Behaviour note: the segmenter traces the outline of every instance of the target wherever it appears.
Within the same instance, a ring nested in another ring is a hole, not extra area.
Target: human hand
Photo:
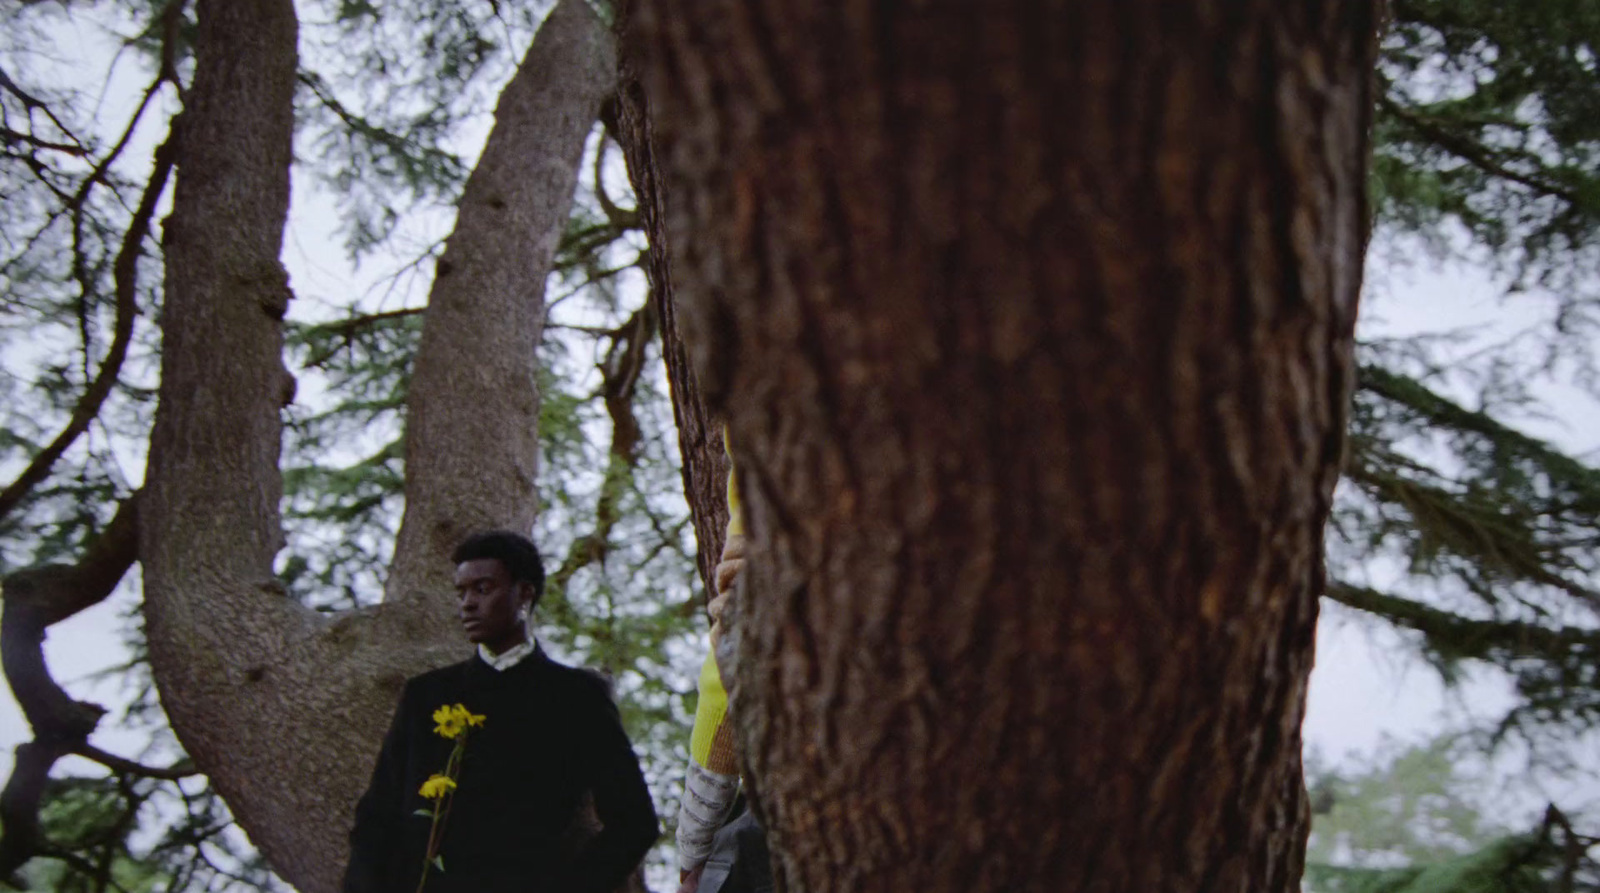
[[[701,877],[705,867],[703,863],[692,869],[680,871],[680,883],[676,893],[697,893]]]
[[[714,584],[718,594],[725,593],[731,589],[734,581],[745,564],[746,542],[742,535],[730,535],[722,552],[721,559],[714,572]]]

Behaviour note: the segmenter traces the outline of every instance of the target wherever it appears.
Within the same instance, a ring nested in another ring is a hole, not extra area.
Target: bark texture
[[[729,518],[726,493],[729,465],[722,438],[722,423],[709,408],[685,346],[677,308],[669,242],[662,211],[669,197],[663,194],[661,173],[656,162],[652,118],[639,70],[639,60],[625,51],[621,59],[614,118],[610,122],[624,151],[641,222],[648,237],[648,257],[645,268],[650,285],[650,301],[656,309],[678,435],[684,484],[696,533],[698,570],[708,600],[715,595],[714,569],[720,556]],[[619,36],[630,32],[636,2],[623,0],[616,25]]]
[[[407,526],[388,601],[377,608],[328,618],[290,600],[272,573],[280,532],[279,413],[294,387],[281,362],[281,322],[291,294],[278,256],[287,204],[296,60],[294,7],[290,0],[201,0],[195,77],[185,99],[174,209],[165,227],[167,284],[162,378],[139,526],[149,648],[165,711],[188,752],[207,773],[276,871],[305,893],[336,890],[345,859],[350,817],[404,678],[465,654],[443,578],[446,527],[532,523],[533,420],[538,406],[531,375],[547,249],[538,239],[560,231],[587,129],[614,78],[607,31],[582,0],[565,0],[552,12],[498,108],[496,124],[441,266],[413,383],[413,405],[422,416],[409,437]],[[476,413],[506,428],[486,437]],[[465,475],[460,487],[431,478]]]
[[[449,553],[468,533],[491,527],[531,533],[537,509],[535,482],[538,437],[537,348],[544,320],[544,284],[569,212],[584,144],[617,77],[614,42],[585,1],[567,0],[551,10],[536,44],[499,100],[495,126],[460,201],[456,225],[437,266],[408,400],[406,448],[406,507],[388,589],[389,597],[424,596],[449,590]]]
[[[1361,256],[1375,0],[1309,3],[1125,0],[1066,3],[912,4],[640,0],[632,27],[654,123],[683,336],[710,404],[728,416],[752,534],[734,702],[784,890],[1292,891],[1299,882],[1306,824],[1299,737],[1322,572],[1322,537],[1345,428]]]

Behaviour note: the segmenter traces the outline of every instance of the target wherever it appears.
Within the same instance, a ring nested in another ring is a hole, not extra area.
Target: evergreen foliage
[[[1469,663],[1493,666],[1512,675],[1520,699],[1496,731],[1557,740],[1596,726],[1600,718],[1597,663],[1600,629],[1600,476],[1592,464],[1517,430],[1506,419],[1537,414],[1528,381],[1566,379],[1595,391],[1594,312],[1600,297],[1600,84],[1600,4],[1589,0],[1540,0],[1510,4],[1464,0],[1395,0],[1382,45],[1372,184],[1376,244],[1424,238],[1441,252],[1487,265],[1507,276],[1517,308],[1553,307],[1546,321],[1502,344],[1491,344],[1464,363],[1441,366],[1436,344],[1423,340],[1362,343],[1345,479],[1330,530],[1330,599],[1407,630],[1449,683]],[[1369,583],[1372,567],[1398,567],[1378,588]]]
[[[0,486],[10,485],[85,413],[91,419],[0,515],[0,571],[76,558],[139,482],[157,372],[162,269],[155,206],[165,189],[159,153],[189,74],[194,10],[178,0],[80,0],[0,8]],[[344,248],[365,287],[296,284],[288,358],[302,395],[287,413],[284,518],[289,539],[279,572],[296,599],[332,611],[379,599],[403,503],[403,410],[425,286],[499,89],[548,5],[445,0],[406,4],[308,0],[302,10],[295,201],[332,202]],[[1404,629],[1448,679],[1472,662],[1509,672],[1521,699],[1500,730],[1557,737],[1600,724],[1600,471],[1510,424],[1519,398],[1491,357],[1480,370],[1436,367],[1428,344],[1365,343],[1348,466],[1331,534],[1331,599]],[[674,792],[683,761],[704,624],[660,350],[637,266],[641,244],[617,154],[598,136],[548,290],[549,318],[541,356],[541,543],[551,568],[542,629],[559,654],[611,672],[654,791]],[[1442,250],[1492,262],[1520,291],[1546,296],[1555,312],[1538,336],[1541,375],[1568,371],[1590,385],[1600,249],[1600,1],[1395,0],[1383,48],[1372,185],[1377,240],[1421,236]],[[45,889],[253,890],[268,876],[225,826],[225,809],[207,785],[112,776],[58,778],[45,816],[52,857],[28,869]],[[1317,890],[1465,891],[1489,877],[1548,881],[1554,868],[1526,854],[1543,837],[1472,828],[1455,848],[1418,855],[1414,866],[1319,867],[1310,877]],[[161,719],[147,678],[134,666],[132,721]],[[116,76],[103,85],[63,76],[66,64],[102,71],[114,55]],[[1365,570],[1376,557],[1404,569],[1380,589]],[[67,31],[91,35],[77,51],[98,58],[63,64]],[[160,756],[180,758],[170,737],[155,732]],[[1370,814],[1360,820],[1391,835],[1397,826]]]
[[[1444,735],[1426,743],[1400,748],[1390,741],[1366,766],[1340,771],[1319,767],[1314,759],[1307,775],[1317,814],[1313,818],[1304,887],[1308,893],[1562,893],[1600,890],[1600,863],[1590,856],[1600,841],[1577,833],[1567,816],[1551,805],[1536,829],[1516,830],[1487,815],[1484,800],[1465,792],[1485,790],[1483,771],[1465,768],[1474,758],[1458,736]]]
[[[1551,289],[1561,301],[1563,312],[1592,322],[1600,255],[1600,6],[1590,0],[1526,0],[1514,4],[1485,0],[1393,0],[1393,23],[1383,41],[1373,186],[1379,220],[1386,225],[1441,235],[1441,223],[1463,225],[1473,240],[1491,250],[1515,275],[1518,287]]]

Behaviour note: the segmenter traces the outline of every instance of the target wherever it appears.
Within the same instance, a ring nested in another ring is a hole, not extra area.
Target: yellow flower
[[[453,739],[461,732],[462,725],[451,708],[447,706],[441,706],[433,712],[432,718],[436,724],[435,732],[441,736]]]
[[[443,705],[434,711],[432,718],[436,724],[435,732],[441,736],[452,739],[456,738],[470,727],[481,727],[484,723],[486,716],[472,713],[462,704],[458,703],[453,705]]]
[[[426,798],[433,800],[439,800],[457,787],[456,782],[447,776],[435,773],[420,786],[419,793]]]

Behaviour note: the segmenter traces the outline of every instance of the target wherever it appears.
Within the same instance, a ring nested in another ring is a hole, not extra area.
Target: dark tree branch
[[[1578,627],[1548,627],[1512,620],[1482,620],[1466,618],[1411,600],[1390,595],[1365,587],[1331,581],[1325,595],[1339,603],[1381,617],[1398,626],[1420,632],[1434,640],[1450,643],[1453,651],[1465,656],[1488,660],[1497,657],[1504,661],[1525,658],[1551,660],[1553,656],[1600,656],[1600,631]]]
[[[182,84],[177,72],[176,57],[179,36],[184,20],[184,13],[188,0],[170,0],[160,15],[163,35],[160,56],[159,77],[172,83],[182,94]]]
[[[610,129],[603,127],[596,153],[593,172],[596,197],[610,223],[620,230],[631,230],[639,228],[641,219],[637,209],[622,209],[612,201],[606,190],[604,180],[604,165],[608,147],[612,141]]]
[[[600,333],[612,341],[603,360],[597,365],[602,374],[601,395],[612,423],[610,466],[597,497],[594,529],[573,541],[561,565],[550,577],[551,590],[564,593],[567,584],[578,571],[594,563],[603,563],[609,554],[611,533],[619,519],[617,505],[627,481],[626,472],[636,467],[638,444],[643,434],[633,410],[633,401],[648,346],[655,335],[656,319],[653,303],[647,302],[620,326]]]
[[[648,346],[656,331],[656,317],[653,305],[646,301],[612,336],[612,343],[600,366],[603,378],[602,392],[606,408],[613,424],[612,457],[629,468],[635,467],[637,448],[643,433],[633,411],[633,402]]]
[[[1450,153],[1490,174],[1526,187],[1538,193],[1555,197],[1575,206],[1586,206],[1584,196],[1570,187],[1552,180],[1512,169],[1495,156],[1494,152],[1478,143],[1453,133],[1425,115],[1401,106],[1385,93],[1379,93],[1378,106],[1424,138]]]
[[[0,796],[0,821],[5,822],[0,838],[0,880],[20,889],[25,888],[17,874],[18,869],[41,851],[38,813],[49,771],[57,759],[66,754],[67,749],[62,743],[34,740],[16,747],[12,775]]]
[[[4,518],[19,505],[31,489],[47,477],[55,463],[86,430],[98,414],[118,379],[130,345],[138,309],[137,296],[138,263],[158,204],[174,165],[176,150],[171,134],[155,152],[154,169],[124,237],[113,267],[116,307],[113,339],[98,372],[80,397],[67,424],[51,443],[34,457],[23,471],[0,494],[0,520]]]
[[[314,331],[337,335],[342,339],[338,345],[315,354],[306,361],[305,368],[318,368],[340,350],[350,346],[356,336],[369,327],[383,322],[424,314],[426,307],[416,307],[362,315],[314,326]]]
[[[173,44],[177,36],[177,26],[187,0],[171,0],[162,14],[164,22],[164,36],[161,54],[162,62],[155,79],[146,89],[119,139],[80,185],[72,200],[72,205],[80,207],[85,204],[89,194],[96,185],[102,184],[111,166],[128,144],[144,113],[155,96],[168,81],[177,83]]]
[[[87,743],[82,743],[72,749],[72,753],[90,760],[118,773],[163,780],[176,780],[197,776],[202,774],[192,762],[186,759],[167,767],[150,767],[133,760],[111,754]]]
[[[21,143],[35,148],[58,152],[77,157],[85,156],[88,152],[81,146],[42,139],[33,135],[16,131],[8,127],[0,127],[0,140],[7,144]],[[23,157],[19,155],[14,157]]]
[[[35,110],[41,111],[59,131],[81,147],[82,143],[72,132],[54,113],[45,102],[33,96],[24,90],[7,75],[4,70],[0,68],[0,89],[15,96],[30,113]]]
[[[1552,849],[1556,849],[1555,832],[1558,828],[1566,838],[1559,846],[1559,869],[1554,888],[1559,893],[1573,893],[1577,888],[1577,876],[1589,850],[1600,844],[1600,838],[1588,837],[1578,834],[1573,827],[1569,818],[1552,803],[1547,805],[1540,836],[1541,844]]]
[[[10,574],[4,581],[4,610],[0,617],[0,662],[7,680],[34,733],[34,740],[18,747],[14,769],[0,797],[0,878],[10,878],[26,861],[40,852],[39,810],[48,773],[57,759],[82,747],[105,711],[101,706],[74,701],[51,677],[41,647],[48,627],[106,599],[137,558],[137,494],[123,501],[111,522],[90,545],[78,565],[31,568]]]
[[[83,232],[89,197],[95,187],[104,184],[114,162],[125,149],[150,103],[169,79],[177,84],[173,45],[176,39],[182,10],[188,0],[170,0],[162,13],[164,35],[161,56],[162,61],[155,80],[148,86],[119,139],[82,182],[67,203],[72,221],[73,275],[79,286],[79,323],[84,352],[84,374],[88,375],[88,355],[91,349],[89,318],[90,298],[95,289],[87,258],[82,248]],[[141,226],[136,218],[130,230]],[[159,168],[161,150],[157,151],[157,164]],[[147,184],[146,197],[150,194]]]

